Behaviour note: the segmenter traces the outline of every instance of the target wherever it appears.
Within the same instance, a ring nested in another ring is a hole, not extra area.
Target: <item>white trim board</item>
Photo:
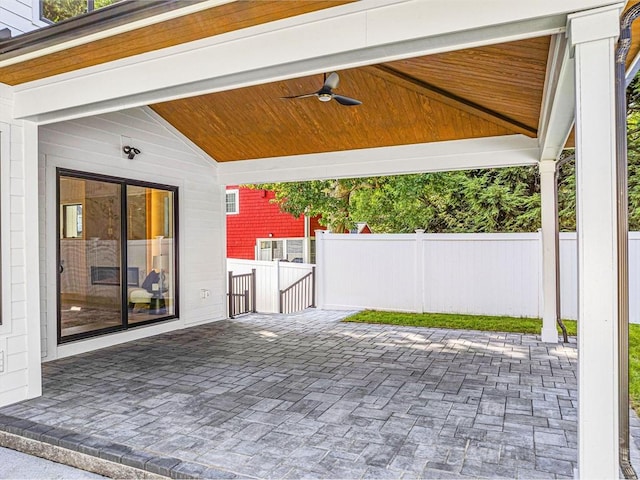
[[[574,124],[575,108],[574,61],[570,54],[569,48],[565,36],[559,34],[552,37],[549,53],[543,96],[543,100],[538,129],[538,135],[540,147],[540,160],[554,160],[559,157],[566,143]]]
[[[518,134],[515,135],[398,146],[271,158],[218,163],[218,183],[227,185],[310,180],[319,179],[356,177],[488,168],[529,165],[537,164],[539,148],[537,139]]]

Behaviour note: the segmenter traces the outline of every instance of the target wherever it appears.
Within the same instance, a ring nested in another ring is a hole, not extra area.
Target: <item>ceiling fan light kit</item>
[[[333,72],[327,77],[325,73],[325,80],[321,88],[316,92],[293,96],[283,97],[281,98],[290,99],[298,99],[316,96],[321,102],[328,102],[333,99],[334,99],[340,104],[344,106],[354,106],[362,104],[361,101],[348,97],[333,93],[333,89],[336,88],[339,82],[339,75],[335,72]]]

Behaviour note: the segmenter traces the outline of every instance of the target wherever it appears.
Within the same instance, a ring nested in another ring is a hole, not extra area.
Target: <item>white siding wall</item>
[[[32,260],[37,254],[37,239],[30,239],[29,235],[35,233],[38,224],[28,223],[28,215],[35,203],[37,185],[35,167],[35,158],[29,158],[25,148],[25,137],[28,126],[31,140],[35,145],[35,127],[11,120],[9,113],[12,109],[12,94],[8,88],[0,83],[0,224],[2,267],[2,324],[0,328],[0,406],[39,395],[41,390],[40,375],[38,317],[37,271]],[[27,289],[26,285],[35,285],[35,291]]]
[[[41,251],[42,293],[43,355],[47,360],[113,344],[152,334],[219,319],[226,317],[224,189],[216,184],[214,164],[148,109],[139,108],[40,127],[40,188],[46,199],[40,203],[40,220],[46,244]],[[56,228],[55,221],[56,199],[56,167],[178,186],[179,272],[179,320],[167,322],[61,346],[56,346]],[[130,161],[121,153],[122,136],[129,137],[126,141],[143,152]],[[200,289],[208,289],[212,294],[204,300],[200,298]]]
[[[0,0],[0,29],[7,27],[11,29],[12,37],[44,26],[47,24],[39,19],[39,4],[38,0]]]

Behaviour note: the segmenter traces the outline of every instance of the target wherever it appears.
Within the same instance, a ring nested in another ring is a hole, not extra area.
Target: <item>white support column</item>
[[[316,303],[319,310],[323,309],[325,305],[325,273],[326,259],[324,251],[324,236],[326,232],[323,230],[315,230],[315,241],[316,277]]]
[[[36,397],[42,395],[41,356],[40,276],[40,267],[39,263],[40,253],[39,219],[38,156],[38,127],[35,123],[24,121],[23,126],[24,184],[24,201],[25,223],[24,227],[25,239],[25,248],[26,292],[25,297],[27,326],[28,364],[28,398]]]
[[[557,323],[558,317],[558,291],[559,287],[557,275],[559,256],[557,239],[558,227],[557,193],[556,176],[556,160],[544,160],[539,163],[541,190],[542,249],[543,315],[542,313],[543,324],[541,334],[542,342],[558,343]]]
[[[424,237],[425,229],[415,229],[416,238],[415,236],[416,243],[415,254],[415,279],[414,302],[414,309],[416,313],[424,313],[424,278],[425,274],[424,269]]]
[[[273,294],[274,296],[272,301],[274,306],[273,309],[274,312],[279,313],[280,311],[280,291],[281,287],[280,280],[280,259],[276,259],[274,262],[274,267],[272,270],[273,277],[272,279],[272,283],[275,287],[273,290]]]
[[[614,49],[619,30],[619,17],[622,4],[569,15],[568,28],[570,44],[574,48],[576,93],[576,172],[578,251],[578,341],[579,354],[578,373],[578,462],[580,478],[618,478],[619,474],[617,322],[617,221],[616,206]]]

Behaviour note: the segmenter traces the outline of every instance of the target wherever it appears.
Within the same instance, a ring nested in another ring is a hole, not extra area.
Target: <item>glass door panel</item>
[[[129,282],[127,291],[128,301],[128,324],[137,324],[175,315],[175,280],[174,211],[174,191],[135,185],[126,185],[127,201],[127,255]]]
[[[59,337],[61,341],[87,336],[93,332],[122,327],[122,296],[120,266],[122,261],[121,252],[121,184],[67,176],[60,174],[59,179],[59,223],[58,227],[59,275],[58,283],[59,287],[58,307]]]

